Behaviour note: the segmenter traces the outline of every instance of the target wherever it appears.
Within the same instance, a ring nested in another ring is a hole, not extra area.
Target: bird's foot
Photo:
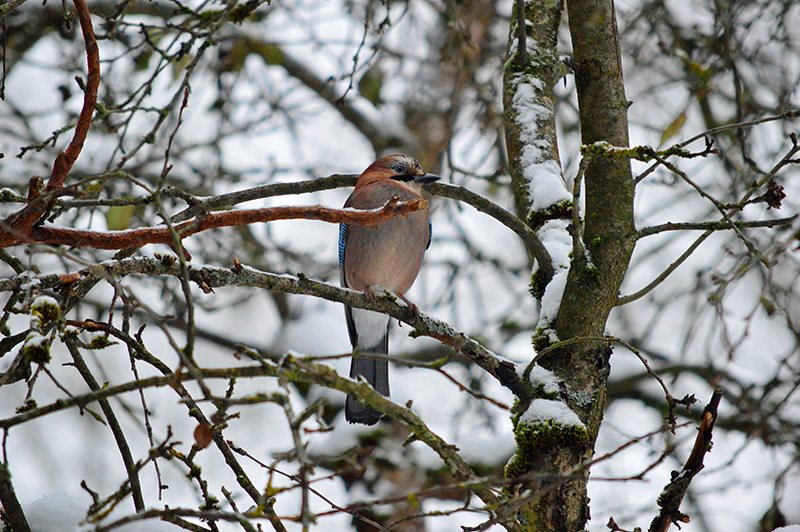
[[[364,296],[371,302],[376,302],[377,298],[373,290],[368,285],[363,291]]]
[[[397,295],[402,301],[406,303],[406,304],[412,312],[415,318],[418,318],[420,315],[420,311],[417,305],[409,301],[406,297],[401,294],[397,294]]]

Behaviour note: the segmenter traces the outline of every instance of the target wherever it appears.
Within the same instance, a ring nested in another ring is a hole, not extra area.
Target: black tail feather
[[[377,391],[381,394],[388,397],[390,395],[388,374],[388,333],[380,344],[369,350],[354,354],[351,362],[350,377],[356,379],[361,376]],[[346,420],[351,423],[358,423],[368,425],[375,425],[383,415],[373,408],[362,405],[355,397],[348,395],[345,404],[345,410]]]

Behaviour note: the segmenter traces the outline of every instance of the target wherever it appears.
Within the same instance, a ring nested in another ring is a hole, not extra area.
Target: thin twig
[[[775,116],[767,117],[755,120],[725,125],[710,129],[678,144],[679,147],[684,147],[702,138],[722,132],[730,130],[750,127],[764,123],[779,120],[792,119],[800,117],[800,110],[790,110]]]
[[[131,489],[134,506],[137,512],[143,511],[145,507],[144,499],[138,474],[135,468],[135,462],[131,453],[130,447],[108,399],[99,399],[99,403],[117,444],[124,463]],[[72,357],[73,365],[83,378],[89,388],[93,391],[99,390],[100,386],[81,355],[74,338],[65,337],[65,344]]]
[[[28,203],[19,211],[8,216],[0,222],[0,247],[5,247],[14,243],[26,243],[35,223],[51,208],[53,202],[58,196],[66,193],[63,186],[67,175],[81,153],[94,113],[100,79],[100,64],[99,53],[91,22],[91,18],[85,0],[74,0],[85,43],[88,69],[83,106],[78,119],[73,137],[67,148],[56,157],[50,178],[45,190],[41,179],[35,176],[31,178],[28,194]]]
[[[707,230],[692,243],[681,256],[672,263],[653,280],[647,285],[633,294],[619,297],[615,306],[620,306],[636,300],[642,297],[651,291],[664,281],[672,273],[710,236],[714,233],[714,230]]]
[[[731,230],[731,224],[723,220],[713,220],[715,221],[695,222],[670,222],[654,226],[645,227],[637,231],[637,239],[669,231],[708,230]],[[740,229],[749,228],[769,228],[790,226],[797,220],[799,215],[794,215],[788,217],[765,220],[743,221],[734,221],[732,225]]]
[[[426,186],[426,190],[437,196],[446,197],[462,201],[471,205],[479,211],[491,216],[513,231],[522,239],[531,255],[537,262],[542,273],[544,281],[548,282],[554,276],[554,270],[549,253],[539,237],[528,225],[511,213],[482,196],[463,187],[440,183],[432,183]]]
[[[292,407],[288,395],[282,397],[281,405],[289,423],[294,445],[294,449],[299,465],[299,474],[298,482],[301,488],[301,501],[300,518],[303,529],[303,532],[308,532],[314,517],[310,509],[310,502],[309,475],[313,470],[313,465],[306,451],[306,444],[302,441],[301,431],[304,415],[296,416]]]
[[[358,399],[372,407],[377,407],[384,413],[406,424],[416,436],[438,454],[448,467],[450,473],[460,480],[474,483],[474,492],[488,505],[498,504],[499,500],[496,494],[483,484],[466,461],[458,454],[457,450],[431,431],[419,417],[408,408],[396,404],[378,393],[368,384],[339,376],[332,368],[287,355],[277,364],[266,361],[258,365],[217,369],[199,368],[198,372],[207,380],[215,379],[250,378],[260,376],[268,376],[300,383],[312,383],[355,395]],[[108,387],[90,393],[65,399],[0,420],[0,428],[8,428],[38,417],[79,405],[83,405],[108,397],[141,389],[169,386],[182,389],[181,394],[194,416],[202,416],[199,408],[174,374],[170,374]],[[233,470],[241,484],[244,473],[222,436],[220,432],[214,431],[214,438],[224,455],[227,463]],[[261,496],[248,480],[248,492],[258,502]],[[184,382],[195,379],[191,373],[179,376]]]
[[[703,412],[697,436],[691,453],[680,472],[674,471],[672,480],[664,489],[658,499],[658,505],[662,508],[657,516],[652,522],[648,532],[666,532],[672,523],[688,522],[689,517],[680,512],[680,505],[693,478],[704,466],[703,462],[706,454],[711,448],[712,433],[717,417],[717,410],[724,391],[717,387],[713,393],[710,401]]]

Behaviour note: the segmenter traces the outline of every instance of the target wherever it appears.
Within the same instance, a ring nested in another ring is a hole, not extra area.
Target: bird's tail
[[[351,362],[350,377],[357,380],[360,375],[377,391],[381,394],[388,397],[390,394],[388,372],[388,330],[377,345],[366,348],[361,348],[355,351]],[[348,395],[345,404],[345,410],[346,420],[351,423],[358,423],[368,425],[375,425],[383,415],[375,409],[362,405],[355,397]]]

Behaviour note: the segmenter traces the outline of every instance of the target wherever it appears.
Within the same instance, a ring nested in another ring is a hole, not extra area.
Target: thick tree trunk
[[[561,339],[603,335],[607,316],[617,301],[619,288],[626,272],[635,241],[633,214],[634,183],[632,179],[629,158],[593,158],[585,172],[586,205],[584,242],[591,264],[582,257],[575,258],[555,328]],[[615,146],[628,146],[627,100],[625,96],[614,5],[612,0],[567,0],[579,105],[582,141],[584,145],[605,141]],[[587,315],[586,306],[591,306],[594,310]]]
[[[541,320],[534,342],[540,349],[560,341],[588,338],[551,351],[539,364],[561,384],[557,392],[533,380],[535,400],[547,400],[551,407],[568,406],[567,415],[577,415],[574,422],[538,418],[534,407],[514,419],[518,449],[507,470],[508,478],[524,478],[514,487],[518,494],[527,494],[526,504],[519,509],[518,520],[526,530],[550,530],[568,532],[583,530],[589,517],[586,483],[589,474],[580,465],[591,459],[605,404],[610,349],[605,341],[587,339],[602,337],[609,313],[615,305],[634,245],[633,200],[634,186],[628,159],[592,159],[585,172],[586,209],[583,235],[573,226],[568,229],[576,241],[568,265],[561,265],[566,280],[557,313],[547,320]],[[523,81],[533,88],[539,108],[552,110],[552,88],[559,74],[556,33],[562,11],[560,2],[532,2],[525,6],[528,46],[526,63],[518,62],[519,37],[515,30],[517,14],[513,18],[505,80],[507,141],[518,214],[537,230],[547,223],[548,232],[562,226],[567,231],[567,220],[571,220],[571,201],[563,200],[542,205],[531,192],[543,187],[534,183],[543,172],[526,172],[526,146],[533,145],[559,168],[554,116],[535,115],[537,138],[531,138],[520,119],[524,113],[514,106],[519,103]],[[620,60],[613,2],[609,0],[568,0],[583,144],[605,141],[619,147],[628,145],[627,110]],[[555,260],[556,276],[549,286],[538,287],[534,276],[534,292],[540,295],[554,289],[559,266]]]

